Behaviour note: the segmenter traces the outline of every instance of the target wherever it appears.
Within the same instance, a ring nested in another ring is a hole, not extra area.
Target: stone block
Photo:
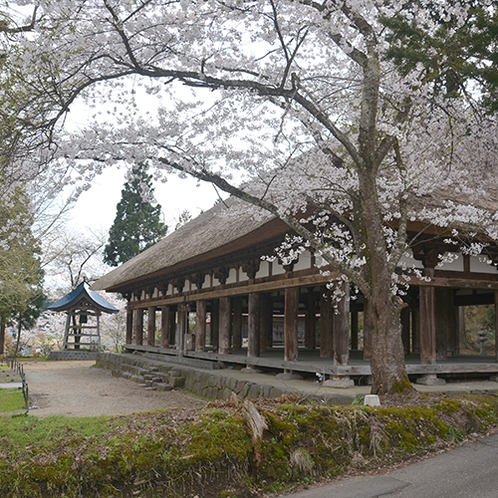
[[[255,384],[252,384],[249,389],[246,397],[250,399],[252,399],[260,397],[260,386]]]
[[[334,388],[345,389],[349,388],[354,387],[354,381],[348,377],[334,377],[334,378],[324,381],[322,385],[326,387],[330,387]]]
[[[271,387],[268,397],[271,398],[278,398],[282,396],[283,395],[283,391],[280,389],[275,387]]]
[[[431,375],[425,375],[417,379],[416,382],[418,384],[428,386],[441,386],[446,384],[446,380],[439,378],[435,375],[433,374],[429,374]]]
[[[244,383],[244,384],[239,394],[242,399],[248,398],[247,397],[248,393],[251,386],[251,384],[249,383]]]
[[[176,388],[177,387],[183,387],[185,383],[185,378],[183,377],[178,377],[174,376],[176,377],[170,377],[169,379],[169,383],[172,387]]]
[[[363,404],[366,406],[380,406],[380,399],[378,395],[365,395]]]
[[[158,383],[154,383],[154,387],[155,387],[157,391],[170,391],[174,388],[172,386],[166,383],[162,382],[156,382]]]
[[[281,373],[278,373],[276,377],[283,380],[301,380],[304,378],[300,375],[292,372],[285,372]]]

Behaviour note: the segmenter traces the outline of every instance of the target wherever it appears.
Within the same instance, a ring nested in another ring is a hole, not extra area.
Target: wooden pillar
[[[364,311],[363,316],[364,326],[363,349],[363,358],[366,360],[370,360],[371,356],[372,348],[372,331],[370,330],[368,320],[366,319],[367,315],[368,304],[368,300],[364,297]]]
[[[230,297],[221,297],[219,301],[219,353],[224,354],[230,354],[230,335],[231,313],[231,306]]]
[[[143,323],[144,309],[140,308],[138,308],[134,310],[134,320],[135,344],[138,345],[142,345],[143,343]]]
[[[247,354],[249,358],[259,357],[260,353],[259,343],[260,331],[260,303],[259,294],[255,293],[250,293],[248,297],[248,350]]]
[[[359,332],[359,321],[358,319],[359,313],[357,309],[353,309],[355,310],[351,310],[350,314],[351,318],[351,350],[358,350],[359,344],[358,338]]]
[[[435,295],[434,296],[435,302],[434,307],[436,339],[436,359],[443,360],[447,358],[448,342],[448,328],[449,324],[447,322],[448,315],[447,311],[448,301],[448,289],[442,288],[435,288],[434,291]]]
[[[465,332],[465,306],[459,306],[457,312],[458,327],[459,341],[459,345],[462,345],[466,349],[467,343]],[[497,307],[496,298],[496,292],[495,295],[495,320],[496,318],[496,310],[497,312],[496,305]],[[495,324],[495,330],[496,328],[496,322]]]
[[[335,365],[349,365],[349,284],[343,281],[340,285],[343,296],[337,304],[337,311],[332,315],[333,327],[333,339],[334,361]]]
[[[305,348],[313,351],[316,347],[316,296],[311,287],[308,290],[306,306],[305,323]]]
[[[447,349],[446,351],[447,355],[452,356],[458,355],[460,350],[458,322],[458,308],[455,304],[455,293],[453,289],[445,289],[445,316],[442,320],[447,329],[446,336],[447,334]],[[440,306],[437,303],[437,308]]]
[[[434,364],[436,361],[436,334],[435,311],[435,288],[432,286],[420,286],[419,291],[420,313],[420,353],[421,363],[426,364]]]
[[[334,311],[333,310],[331,299],[326,288],[322,288],[320,298],[320,357],[327,358],[332,356],[333,348],[332,338],[333,334],[332,316]]]
[[[211,314],[210,338],[210,344],[212,348],[216,351],[218,348],[219,340],[218,342],[219,330],[219,301],[220,300],[216,299],[212,301]]]
[[[177,307],[172,307],[171,305],[169,313],[169,344],[171,345],[175,345],[176,347],[177,341]]]
[[[299,288],[285,288],[284,311],[284,361],[294,361],[298,359],[298,318],[299,296]]]
[[[200,300],[196,302],[196,313],[195,336],[195,351],[205,351],[206,322],[206,301]]]
[[[170,315],[171,314],[170,306],[166,305],[161,307],[161,344],[162,348],[168,348],[170,344],[170,326],[171,322]]]
[[[101,314],[98,310],[96,313],[97,329],[97,345],[99,352],[101,349],[101,343],[100,324],[100,318]]]
[[[133,336],[133,310],[127,308],[126,332],[125,344],[132,344]]]
[[[155,346],[156,319],[156,307],[152,306],[148,307],[147,316],[147,345],[151,346]]]
[[[445,359],[449,355],[456,355],[459,349],[458,324],[458,310],[454,303],[454,291],[450,288],[435,288],[435,298],[436,302],[435,307],[436,339],[436,349],[437,359]]]
[[[498,362],[498,292],[496,289],[494,292],[494,301],[495,321],[495,352],[496,362]]]
[[[72,312],[68,311],[67,313],[66,320],[64,337],[63,344],[63,350],[69,349],[68,348],[69,331],[70,329],[72,316]],[[2,327],[5,328],[5,320],[6,319],[2,318]],[[2,336],[4,335],[3,333]]]
[[[242,348],[242,321],[243,300],[242,296],[237,296],[233,298],[233,312],[232,335],[232,345],[233,349],[238,350]]]
[[[185,337],[187,321],[187,312],[185,304],[179,304],[177,311],[177,318],[176,343],[176,348],[180,355],[183,355],[185,348]]]
[[[401,317],[402,335],[402,339],[404,350],[405,355],[410,353],[410,310],[408,306],[407,306],[401,310]]]
[[[414,308],[411,313],[412,331],[412,344],[411,348],[412,352],[418,353],[420,350],[420,312],[419,308]]]
[[[273,304],[271,300],[271,294],[267,293],[260,295],[260,303],[261,307],[260,316],[260,352],[264,352],[267,348],[272,346],[273,310]]]

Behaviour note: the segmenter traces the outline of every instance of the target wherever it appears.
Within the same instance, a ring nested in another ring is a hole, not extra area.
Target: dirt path
[[[172,408],[193,408],[205,406],[205,402],[199,398],[177,391],[161,392],[145,390],[136,383],[126,379],[112,377],[110,371],[93,367],[94,361],[57,361],[53,362],[27,362],[23,364],[28,384],[31,403],[30,415],[42,417],[52,415],[79,416],[120,415]]]

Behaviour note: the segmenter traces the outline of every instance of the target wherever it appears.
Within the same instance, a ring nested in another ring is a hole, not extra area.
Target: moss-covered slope
[[[179,410],[114,418],[70,419],[54,417],[39,419],[29,416],[0,419],[0,494],[4,497],[149,497],[248,497],[289,488],[356,471],[372,469],[461,442],[470,434],[485,433],[498,425],[498,398],[490,395],[417,399],[417,404],[371,408],[362,406],[338,407],[304,405],[293,399],[255,402],[266,423],[262,438],[255,437],[247,421],[243,403],[216,403],[201,411]]]

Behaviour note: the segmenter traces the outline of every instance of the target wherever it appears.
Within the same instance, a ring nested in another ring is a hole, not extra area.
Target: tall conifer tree
[[[42,286],[44,274],[40,263],[38,242],[31,230],[32,220],[29,208],[29,201],[23,188],[17,188],[8,199],[3,199],[0,205],[0,355],[4,354],[5,336],[6,327],[12,324],[12,319],[19,323],[18,334],[24,326],[29,327],[40,313],[44,302],[44,298]]]
[[[133,167],[130,176],[123,189],[121,199],[117,206],[116,218],[109,232],[109,240],[104,250],[104,262],[112,266],[116,266],[130,259],[152,245],[165,236],[168,228],[161,220],[161,205],[156,203],[153,195],[152,176],[147,173],[148,163],[141,163]]]

